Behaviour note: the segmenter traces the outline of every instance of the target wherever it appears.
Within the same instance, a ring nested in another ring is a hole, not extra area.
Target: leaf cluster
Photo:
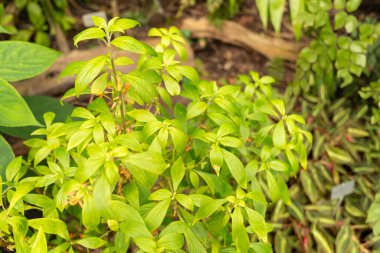
[[[64,123],[54,122],[55,113],[45,113],[44,118],[45,126],[33,132],[34,137],[23,142],[30,148],[29,156],[15,158],[7,167],[3,185],[3,210],[0,214],[0,232],[9,249],[14,249],[18,252],[72,252],[81,249],[101,249],[105,252],[126,252],[129,247],[137,247],[140,252],[230,252],[271,252],[268,234],[274,227],[267,219],[267,206],[279,200],[289,206],[293,206],[286,181],[307,166],[307,154],[312,142],[312,135],[302,127],[306,123],[301,116],[288,112],[284,103],[272,87],[274,79],[268,76],[261,77],[255,72],[239,76],[237,83],[219,87],[216,82],[200,80],[195,69],[180,62],[186,57],[184,46],[185,41],[176,27],[149,30],[149,35],[160,37],[160,44],[152,47],[127,35],[124,31],[139,25],[137,21],[115,17],[109,21],[94,17],[95,26],[82,31],[74,39],[75,45],[84,40],[95,39],[102,40],[109,49],[108,53],[83,62],[75,62],[66,67],[61,76],[76,75],[75,86],[64,97],[91,94],[97,97],[86,108],[78,107],[74,109],[69,120]],[[125,50],[141,56],[137,62],[133,62],[129,57],[117,57],[118,50]],[[124,74],[118,67],[134,63],[135,69]],[[28,211],[41,211],[40,218],[28,219]]]

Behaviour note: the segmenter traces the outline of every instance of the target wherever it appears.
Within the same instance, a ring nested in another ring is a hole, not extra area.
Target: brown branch
[[[190,30],[193,37],[198,38],[208,38],[220,40],[226,43],[232,44],[255,51],[269,58],[282,58],[291,61],[296,61],[299,51],[307,44],[303,43],[289,42],[282,39],[261,34],[256,33],[233,21],[223,21],[220,27],[216,27],[206,18],[195,19],[193,18],[185,18],[182,22],[181,29]]]

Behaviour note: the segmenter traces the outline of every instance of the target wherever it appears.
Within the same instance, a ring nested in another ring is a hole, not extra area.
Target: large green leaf
[[[13,151],[12,150],[10,146],[2,136],[0,134],[0,174],[2,179],[5,180],[5,170],[10,161],[12,161],[14,157]]]
[[[2,41],[0,44],[0,77],[8,81],[17,81],[27,79],[35,76],[41,73],[46,70],[49,66],[53,64],[56,59],[60,56],[60,52],[51,49],[46,47],[31,43],[27,42],[15,41]]]
[[[0,126],[14,127],[19,126],[28,126],[32,125],[36,126],[40,125],[34,117],[28,106],[13,86],[9,84],[6,80],[0,78]],[[2,70],[0,66],[0,73]]]
[[[60,104],[59,100],[51,97],[45,96],[27,96],[29,97],[24,97],[25,101],[29,107],[38,122],[43,123],[44,121],[43,117],[44,113],[49,112],[54,112],[56,116],[55,117],[54,122],[64,122],[71,113],[75,107],[70,104],[66,103]],[[31,137],[30,134],[39,127],[34,126],[14,127],[10,127],[0,126],[0,132],[6,133],[8,135],[26,139]]]

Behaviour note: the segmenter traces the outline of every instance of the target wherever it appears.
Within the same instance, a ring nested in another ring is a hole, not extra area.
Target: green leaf
[[[129,166],[148,171],[152,173],[160,175],[161,174],[166,170],[166,166],[165,162],[160,154],[148,151],[149,152],[138,153],[129,155],[127,159],[125,159],[125,163],[127,167]]]
[[[43,25],[44,25],[46,21],[41,7],[40,6],[37,2],[29,2],[27,5],[27,11],[29,19],[34,26],[38,29],[41,29]]]
[[[109,27],[109,31],[112,32],[125,32],[123,31],[136,27],[134,26],[140,25],[140,23],[134,20],[130,19],[123,18],[119,18]]]
[[[108,84],[108,73],[104,73],[97,78],[95,80],[91,86],[91,93],[94,94],[99,95],[103,93],[106,88]]]
[[[157,242],[157,246],[165,248],[167,250],[175,251],[181,249],[184,243],[184,239],[182,235],[178,233],[170,233],[163,235]]]
[[[120,57],[119,57],[115,59],[114,64],[117,66],[124,66],[134,64],[134,61],[128,57],[124,56]]]
[[[124,75],[125,81],[126,83],[130,83],[133,88],[136,92],[142,99],[142,100],[146,102],[150,102],[155,98],[157,97],[157,88],[151,84],[155,84],[161,81],[160,80],[160,79],[156,72],[151,70],[147,70],[145,71],[137,71],[131,72],[128,74]]]
[[[73,111],[71,115],[71,117],[81,118],[84,119],[88,119],[90,120],[95,119],[95,116],[88,110],[82,107],[76,107]]]
[[[169,127],[169,132],[173,142],[174,147],[177,153],[178,154],[182,153],[185,148],[188,138],[184,132],[174,127]]]
[[[352,158],[349,153],[346,152],[346,151],[339,148],[330,146],[326,146],[325,148],[327,152],[327,153],[332,160],[339,163],[347,164],[351,164],[354,162]]]
[[[304,14],[305,5],[305,1],[303,0],[290,0],[289,2],[290,8],[291,20],[293,28],[294,33],[297,41],[301,38],[302,28],[302,24],[303,22],[302,17]]]
[[[74,108],[71,104],[65,103],[61,104],[59,100],[55,98],[47,96],[28,96],[23,98],[29,107],[37,121],[43,124],[44,120],[44,114],[48,112],[53,112],[55,115],[54,122],[65,122],[68,117],[69,117],[71,113]],[[0,126],[0,132],[6,133],[8,135],[25,139],[31,138],[31,134],[39,127],[35,126],[13,127],[8,127]]]
[[[271,22],[277,34],[278,32],[279,34],[281,27],[282,19],[285,8],[285,1],[283,0],[270,0],[270,16]]]
[[[87,87],[100,73],[103,69],[106,64],[107,58],[108,57],[103,55],[94,58],[88,61],[87,62],[81,69],[75,81],[75,91],[77,95],[80,95]]]
[[[141,54],[145,54],[146,52],[145,47],[139,41],[132,37],[128,36],[121,36],[112,40],[111,44],[120,49],[126,50],[134,53]]]
[[[34,184],[30,182],[24,182],[17,185],[16,190],[13,195],[7,210],[8,215],[9,213],[14,207],[20,199],[21,199],[28,193],[34,189]]]
[[[66,252],[64,253],[68,252],[70,253],[73,251],[67,251],[67,250],[71,244],[70,242],[66,242],[64,243],[63,243],[56,247],[48,251],[50,253],[59,253]]]
[[[284,116],[286,112],[285,108],[284,101],[279,99],[274,99],[270,101],[274,106],[280,114],[282,116]]]
[[[105,19],[103,17],[97,16],[92,16],[91,18],[95,26],[96,26],[100,28],[105,28],[107,27],[107,23]]]
[[[14,127],[19,126],[30,126],[28,125],[41,126],[37,121],[29,108],[26,103],[18,93],[15,88],[6,81],[0,78],[0,92],[1,96],[0,103],[0,116],[1,114],[0,122],[0,126]]]
[[[250,246],[250,241],[244,224],[244,220],[243,216],[241,212],[241,208],[239,206],[234,209],[234,211],[231,216],[231,220],[232,224],[231,223],[232,231],[232,238],[235,244],[237,249],[240,250],[237,252],[248,252],[248,250]]]
[[[334,18],[334,29],[336,29],[336,30],[341,28],[345,25],[347,16],[347,13],[345,11],[341,11],[337,13]]]
[[[140,122],[144,122],[157,121],[156,117],[153,115],[150,111],[141,109],[136,109],[127,113],[129,116]]]
[[[167,199],[172,197],[172,193],[169,190],[165,189],[160,189],[154,192],[149,196],[149,200],[161,201],[162,200]]]
[[[352,245],[352,239],[351,241],[352,235],[352,230],[350,226],[350,224],[348,220],[346,220],[346,221],[340,230],[335,241],[335,244],[336,252],[348,252]]]
[[[0,77],[8,81],[12,82],[31,78],[41,73],[54,63],[56,59],[60,56],[60,52],[35,44],[27,42],[13,41],[0,41]]]
[[[35,229],[40,229],[42,228],[45,233],[51,234],[55,234],[67,240],[71,240],[70,239],[66,225],[63,221],[58,219],[52,218],[38,218],[36,219],[29,219],[28,221],[28,225]]]
[[[210,151],[210,161],[213,167],[213,168],[217,174],[218,175],[219,175],[220,169],[222,165],[224,160],[223,159],[223,154],[222,150],[219,146],[215,145],[212,145],[212,147]]]
[[[46,238],[44,232],[42,228],[41,227],[38,231],[37,235],[33,243],[31,250],[31,252],[47,253],[47,243]]]
[[[272,202],[276,202],[279,198],[280,200],[281,194],[280,189],[278,184],[275,178],[270,170],[267,170],[266,172],[268,188],[270,197],[271,197],[272,201]]]
[[[209,198],[205,198],[201,200],[200,206],[194,218],[193,224],[202,219],[209,217],[218,209],[225,203],[228,201],[224,199],[215,199]]]
[[[161,201],[152,208],[146,216],[144,220],[149,230],[152,231],[156,230],[161,224],[165,217],[171,202],[171,199],[166,199],[162,201]]]
[[[289,169],[288,164],[285,162],[281,160],[273,160],[269,162],[269,167],[274,170],[279,171],[288,171]]]
[[[78,34],[73,38],[74,42],[74,45],[77,46],[79,42],[85,40],[98,39],[102,39],[106,37],[106,33],[101,29],[96,27],[92,27],[84,30]]]
[[[273,140],[274,146],[280,148],[284,148],[286,144],[286,134],[284,124],[282,120],[276,124],[276,125],[273,132]]]
[[[348,33],[352,33],[356,28],[358,24],[358,21],[356,17],[352,15],[350,15],[346,18],[345,23],[345,28],[347,32]]]
[[[268,13],[269,13],[268,9],[270,0],[256,0],[256,5],[258,9],[261,20],[263,24],[264,29],[266,30],[268,25]]]
[[[13,150],[12,149],[6,140],[0,135],[0,173],[1,179],[5,181],[6,179],[5,174],[6,176],[6,168],[8,165],[14,158]]]
[[[175,66],[175,67],[180,73],[193,82],[196,83],[199,81],[199,77],[198,73],[193,67],[187,66]]]
[[[353,12],[357,10],[362,2],[362,0],[348,0],[347,3],[346,7],[348,12]]]
[[[6,34],[13,34],[8,30],[4,27],[5,26],[0,25],[0,35],[1,33]]]
[[[187,243],[189,253],[207,253],[206,249],[204,247],[192,230],[189,227],[184,233],[185,238]]]
[[[149,232],[143,219],[138,211],[129,205],[124,202],[112,200],[107,207],[107,216],[105,216],[109,219],[115,219],[123,223],[119,224],[120,229],[127,235],[134,238],[141,237],[152,237],[151,233]]]
[[[6,180],[8,181],[12,181],[12,180],[18,173],[21,167],[22,160],[22,156],[20,156],[10,162],[7,167],[6,170]]]
[[[346,0],[334,0],[334,8],[338,10],[343,10],[345,8],[346,4]]]
[[[232,147],[237,148],[241,146],[242,144],[241,140],[237,138],[228,136],[227,136],[220,138],[220,143],[225,146],[230,147]]]
[[[267,232],[265,220],[263,216],[259,213],[251,208],[245,207],[245,209],[247,213],[249,223],[253,231],[258,235],[259,239],[265,241],[263,242],[267,242]]]
[[[256,242],[251,244],[251,248],[255,251],[253,252],[262,253],[270,253],[275,252],[272,249],[271,245],[268,242],[268,244],[261,242]]]
[[[93,196],[86,194],[83,199],[82,214],[82,221],[84,226],[89,227],[95,227],[99,224],[100,218],[99,212],[98,211],[95,205],[95,202]]]
[[[235,155],[228,151],[224,149],[222,149],[223,155],[224,160],[232,175],[240,186],[244,188],[247,188],[247,176],[245,171],[244,166],[242,163]]]
[[[70,150],[78,146],[91,136],[92,136],[93,130],[91,129],[82,129],[76,132],[71,136],[67,145],[67,150]]]
[[[198,116],[204,112],[207,108],[207,104],[204,102],[192,102],[194,103],[190,103],[187,108],[187,117],[186,115],[187,120],[191,119]]]
[[[317,229],[315,225],[314,225],[312,229],[312,234],[315,240],[318,244],[319,248],[324,252],[327,253],[332,253],[334,252],[330,243],[323,233]]]
[[[92,249],[96,249],[101,247],[106,244],[106,241],[103,240],[99,238],[95,237],[86,237],[88,238],[81,239],[76,241],[76,244],[78,244],[86,248]]]
[[[180,94],[180,87],[177,81],[175,80],[171,77],[165,74],[162,75],[165,85],[165,86],[167,90],[171,96],[176,96]]]
[[[293,120],[303,125],[305,125],[305,121],[303,117],[299,115],[295,114],[292,114],[288,116],[288,118]]]
[[[185,168],[181,157],[179,157],[174,163],[172,166],[171,171],[171,177],[173,184],[174,191],[176,191],[183,178],[185,174]]]
[[[175,197],[175,198],[178,202],[179,203],[184,207],[191,211],[193,211],[193,203],[192,199],[188,195],[182,194],[177,194]]]
[[[157,248],[155,241],[151,238],[136,238],[134,240],[137,246],[141,251],[146,252],[156,252],[156,246]]]
[[[60,78],[74,75],[78,74],[83,66],[86,64],[86,61],[76,61],[78,62],[73,62],[66,66],[62,72],[61,72],[59,76]]]
[[[248,192],[245,197],[250,199],[261,203],[266,205],[267,203],[266,199],[263,193],[260,191],[255,190],[255,191]]]

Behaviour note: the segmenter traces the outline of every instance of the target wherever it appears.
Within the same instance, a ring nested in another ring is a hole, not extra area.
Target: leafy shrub
[[[293,210],[278,203],[275,210],[279,215],[273,217],[272,222],[292,223],[276,232],[275,249],[280,251],[284,249],[301,251],[317,250],[325,252],[364,252],[379,249],[377,221],[378,206],[375,195],[378,190],[380,152],[378,114],[378,85],[377,81],[380,77],[375,67],[378,63],[378,57],[375,53],[378,49],[379,24],[375,22],[360,22],[351,14],[360,6],[360,1],[334,1],[334,5],[329,1],[310,1],[309,5],[317,6],[314,20],[308,28],[315,36],[310,45],[301,51],[297,64],[297,74],[293,85],[289,87],[286,100],[291,101],[301,109],[304,117],[308,117],[308,126],[315,140],[309,161],[309,170],[301,172],[298,183],[291,186],[290,191],[295,204]],[[330,199],[331,189],[339,183],[355,180],[355,192],[345,197],[343,202]],[[334,9],[334,19],[324,18],[316,19],[316,17],[329,17],[328,12]],[[366,223],[370,224],[374,229],[372,230]],[[305,11],[312,11],[310,6]]]
[[[184,40],[176,28],[151,30],[148,34],[162,38],[160,44],[153,48],[127,35],[112,36],[139,25],[135,20],[115,18],[106,23],[103,19],[93,17],[96,27],[85,29],[74,38],[74,44],[89,39],[100,39],[109,49],[109,53],[84,62],[73,62],[62,72],[61,76],[76,75],[75,87],[64,96],[92,94],[98,97],[85,108],[79,107],[74,110],[69,121],[65,123],[54,123],[54,113],[45,113],[45,127],[35,131],[34,135],[43,136],[24,141],[31,148],[26,160],[19,156],[7,166],[3,195],[3,210],[0,214],[0,230],[4,245],[19,252],[59,252],[103,248],[105,252],[125,252],[130,247],[137,247],[142,252],[206,252],[210,249],[217,252],[240,251],[271,252],[268,235],[273,227],[265,219],[268,202],[280,201],[292,206],[285,180],[298,173],[300,167],[307,168],[307,152],[311,142],[311,134],[303,129],[304,119],[296,114],[288,114],[282,101],[271,87],[274,79],[268,76],[261,77],[255,72],[240,76],[237,84],[219,87],[213,82],[199,80],[197,72],[191,67],[182,65],[176,54],[185,59]],[[134,63],[129,57],[117,57],[115,49],[129,51],[141,55],[134,71],[123,73],[117,67]]]

